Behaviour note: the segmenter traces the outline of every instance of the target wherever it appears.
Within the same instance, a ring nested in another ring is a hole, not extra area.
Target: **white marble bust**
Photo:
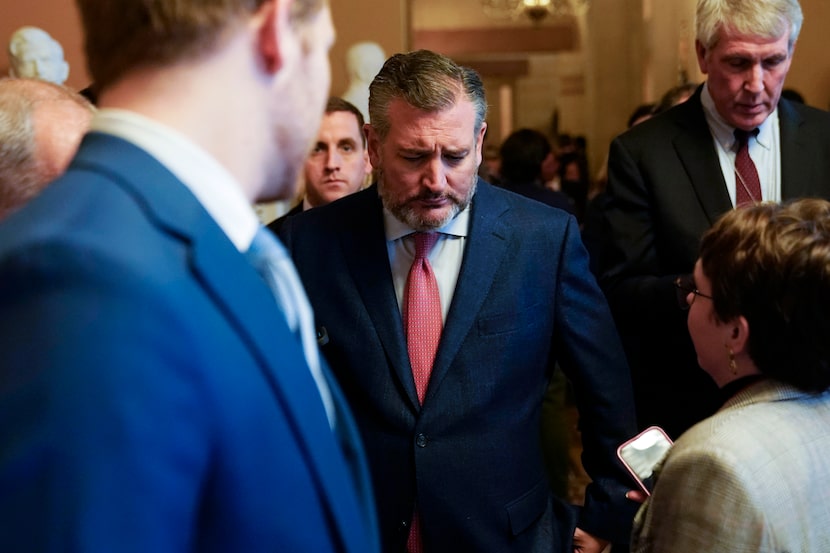
[[[346,66],[349,79],[348,89],[342,94],[342,98],[354,104],[362,113],[366,122],[370,121],[368,110],[369,86],[371,82],[380,70],[386,59],[386,55],[381,46],[374,42],[359,42],[352,45],[346,53]]]
[[[25,25],[13,33],[10,40],[9,47],[10,76],[16,77],[40,79],[61,85],[66,81],[69,73],[69,66],[64,57],[63,47],[45,31],[39,28]]]

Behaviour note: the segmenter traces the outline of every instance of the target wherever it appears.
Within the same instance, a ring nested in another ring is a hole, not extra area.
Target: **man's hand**
[[[596,537],[584,531],[577,527],[574,532],[573,545],[573,551],[580,553],[601,553],[607,546],[609,542]]]

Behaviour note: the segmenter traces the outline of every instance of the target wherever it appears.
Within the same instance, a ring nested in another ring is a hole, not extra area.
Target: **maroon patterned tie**
[[[415,249],[415,256],[408,275],[404,295],[404,312],[403,316],[409,356],[419,402],[423,404],[443,326],[442,313],[437,281],[427,257],[439,237],[438,233],[414,233]],[[407,543],[407,553],[422,553],[423,549],[420,519],[416,508],[414,512]]]
[[[734,134],[737,146],[737,152],[735,160],[736,194],[736,205],[737,207],[747,204],[760,202],[762,198],[759,176],[756,167],[749,154],[749,150],[748,143],[750,136],[757,136],[758,128],[751,131],[745,131],[741,129],[735,129]]]

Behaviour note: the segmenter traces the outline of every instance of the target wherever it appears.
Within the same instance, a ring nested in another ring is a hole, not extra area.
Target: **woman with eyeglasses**
[[[677,282],[688,307],[688,326],[701,366],[721,388],[723,403],[718,412],[681,435],[655,472],[655,488],[636,516],[632,541],[632,553],[830,552],[830,325],[830,202],[807,198],[784,205],[760,204],[727,212],[703,238],[692,282]]]

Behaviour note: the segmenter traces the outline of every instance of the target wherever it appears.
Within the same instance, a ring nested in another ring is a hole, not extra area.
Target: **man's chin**
[[[401,221],[417,231],[424,232],[435,230],[444,226],[448,223],[458,214],[459,210],[457,205],[453,204],[439,209],[415,209],[408,207],[392,211],[395,216]]]

